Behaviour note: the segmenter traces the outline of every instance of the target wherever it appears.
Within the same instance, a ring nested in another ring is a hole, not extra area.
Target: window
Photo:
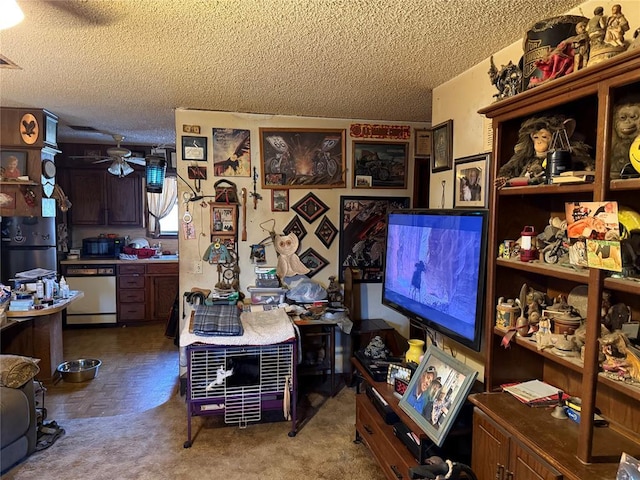
[[[177,238],[179,224],[177,194],[177,176],[166,176],[164,180],[164,184],[162,193],[147,193],[148,231],[149,236],[156,238],[166,237]]]

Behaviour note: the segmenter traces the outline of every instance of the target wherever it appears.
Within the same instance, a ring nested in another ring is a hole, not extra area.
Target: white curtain
[[[153,238],[159,238],[161,231],[160,224],[160,220],[170,213],[177,201],[177,177],[165,177],[163,185],[162,193],[147,193],[147,201],[149,213],[149,232],[152,232]]]

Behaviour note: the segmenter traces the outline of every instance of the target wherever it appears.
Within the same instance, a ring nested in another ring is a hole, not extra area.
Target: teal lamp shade
[[[166,161],[163,157],[155,156],[148,156],[146,159],[146,191],[150,193],[162,193],[166,167]]]

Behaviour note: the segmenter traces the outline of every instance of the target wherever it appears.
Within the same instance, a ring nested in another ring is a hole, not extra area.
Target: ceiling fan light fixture
[[[120,161],[118,160],[114,160],[110,166],[108,168],[108,172],[114,175],[119,176],[121,175]]]
[[[135,171],[134,170],[126,161],[124,161],[121,166],[122,170],[122,175],[120,176],[125,176]]]
[[[21,9],[15,0],[2,0],[0,3],[0,30],[7,29],[16,25],[24,19],[24,15]]]

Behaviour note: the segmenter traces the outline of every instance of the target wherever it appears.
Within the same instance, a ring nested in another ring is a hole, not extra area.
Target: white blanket
[[[292,322],[283,308],[268,311],[248,312],[243,312],[240,317],[244,330],[244,334],[240,336],[199,336],[190,332],[190,319],[193,306],[186,304],[184,312],[185,316],[180,334],[180,346],[183,347],[197,343],[211,345],[235,346],[252,345],[268,345],[280,343],[293,339],[295,334]]]

